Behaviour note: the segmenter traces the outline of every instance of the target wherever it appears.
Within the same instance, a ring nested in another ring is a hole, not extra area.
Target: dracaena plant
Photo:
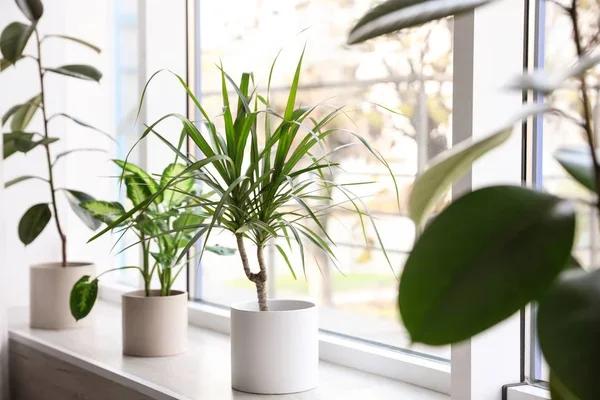
[[[380,244],[381,240],[376,225],[368,213],[364,200],[351,191],[352,185],[366,184],[362,182],[341,183],[330,180],[325,172],[340,167],[329,159],[330,155],[323,143],[332,135],[348,135],[361,145],[389,170],[388,162],[358,134],[329,126],[339,112],[339,108],[317,116],[317,106],[305,108],[296,105],[302,58],[300,57],[289,91],[285,107],[281,112],[273,108],[269,92],[273,63],[264,95],[258,93],[252,74],[242,74],[239,86],[221,67],[222,119],[223,132],[217,129],[217,121],[212,119],[181,77],[177,78],[202,117],[200,130],[194,122],[180,115],[172,114],[163,117],[149,126],[141,138],[151,133],[156,134],[155,127],[167,118],[178,118],[183,124],[183,135],[195,146],[191,154],[200,154],[204,158],[199,161],[187,157],[187,168],[180,174],[193,174],[195,181],[212,192],[211,196],[199,199],[193,207],[199,214],[209,216],[204,227],[197,231],[178,257],[182,257],[194,243],[201,242],[200,258],[213,231],[229,231],[235,237],[244,273],[256,287],[258,304],[261,311],[268,310],[266,287],[268,277],[264,251],[266,246],[273,245],[296,278],[291,255],[294,250],[299,252],[303,271],[305,267],[304,239],[336,262],[333,248],[335,243],[320,219],[327,213],[341,207],[357,213],[367,242],[366,225],[371,224]],[[247,240],[256,246],[255,260],[258,267],[253,268],[246,246]],[[315,206],[314,201],[332,200],[333,193],[339,194],[343,200],[333,201],[327,206]],[[129,213],[115,221],[110,228],[121,223],[133,214]],[[149,203],[138,206],[144,216]],[[235,94],[235,100],[229,98],[229,89]],[[164,189],[169,188],[172,183],[167,183]]]
[[[45,78],[51,74],[83,80],[99,82],[102,75],[95,67],[80,64],[52,67],[44,64],[44,46],[47,41],[60,40],[72,42],[99,53],[99,48],[83,40],[63,34],[49,34],[42,36],[38,29],[38,24],[43,15],[43,4],[38,0],[16,0],[16,4],[29,22],[12,22],[0,33],[0,50],[2,54],[0,61],[0,72],[4,71],[16,64],[34,63],[36,75],[31,78],[39,81],[39,92],[24,102],[11,107],[2,116],[2,126],[8,126],[10,131],[3,133],[3,155],[5,159],[17,153],[28,153],[36,149],[42,149],[40,156],[45,159],[46,176],[28,175],[20,176],[8,181],[5,186],[9,187],[25,181],[34,179],[44,182],[48,188],[48,199],[29,208],[22,217],[18,226],[18,234],[22,243],[27,245],[34,241],[53,217],[61,245],[61,259],[63,267],[67,265],[67,237],[57,203],[59,193],[65,196],[74,212],[90,229],[99,228],[98,222],[91,217],[88,212],[79,206],[79,202],[94,199],[89,195],[78,190],[59,188],[55,179],[54,170],[58,162],[72,153],[84,151],[103,151],[95,148],[81,148],[66,150],[56,154],[53,150],[53,145],[60,139],[51,135],[52,121],[61,118],[66,118],[86,129],[96,131],[110,138],[109,135],[70,115],[61,112],[49,115],[48,110],[49,95],[45,86]],[[40,132],[30,126],[33,118],[41,114]],[[33,43],[31,54],[25,52],[28,43]]]
[[[84,276],[75,284],[71,292],[70,306],[72,315],[78,320],[88,315],[96,300],[99,280],[105,274],[120,270],[137,270],[142,277],[145,296],[151,296],[151,286],[154,276],[158,280],[160,296],[170,296],[173,283],[186,265],[177,259],[180,250],[190,242],[192,233],[203,227],[206,216],[198,213],[195,205],[200,196],[194,189],[193,177],[187,173],[181,174],[187,167],[182,163],[173,163],[168,165],[158,180],[135,164],[120,160],[113,160],[122,170],[121,176],[126,188],[127,197],[134,208],[142,204],[147,204],[143,211],[138,209],[127,219],[120,219],[128,212],[120,202],[97,200],[86,200],[79,205],[86,210],[98,221],[109,226],[118,234],[118,241],[123,240],[125,232],[130,231],[135,235],[136,241],[123,247],[120,252],[136,246],[141,246],[142,266],[123,266],[105,271],[95,277]],[[222,255],[234,254],[232,249],[218,246],[209,246],[207,250]],[[176,177],[168,189],[162,190],[173,177]]]
[[[490,186],[461,196],[428,221],[431,210],[453,183],[469,169],[473,161],[507,140],[513,130],[503,130],[477,142],[464,143],[433,161],[431,166],[415,181],[410,198],[410,214],[416,224],[424,228],[405,264],[399,289],[399,306],[402,319],[414,342],[441,345],[463,341],[501,322],[531,302],[538,302],[537,329],[543,353],[551,369],[550,386],[553,399],[591,400],[600,398],[597,376],[600,348],[600,271],[586,271],[570,256],[575,236],[575,201],[591,207],[597,215],[600,210],[600,166],[597,154],[597,123],[594,119],[588,73],[600,60],[597,50],[598,26],[594,27],[595,34],[588,41],[583,37],[579,12],[584,3],[573,0],[557,1],[551,4],[561,9],[572,24],[574,45],[577,57],[570,68],[557,74],[539,71],[519,77],[511,86],[515,89],[532,91],[547,95],[549,100],[543,111],[550,112],[572,123],[583,134],[586,144],[584,148],[560,148],[554,156],[570,176],[589,192],[589,197],[568,199],[518,186]],[[390,0],[369,11],[350,32],[348,42],[355,43],[443,17],[468,11],[494,0]],[[556,90],[575,87],[579,94],[579,116],[562,109],[552,99],[562,95]]]

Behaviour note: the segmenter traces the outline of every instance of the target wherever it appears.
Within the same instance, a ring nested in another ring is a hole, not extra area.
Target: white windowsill
[[[347,338],[337,335],[321,332],[320,337],[319,351],[321,360],[356,369],[411,384],[445,394],[449,394],[450,388],[450,363],[438,361],[412,354]],[[196,302],[190,302],[188,307],[190,325],[201,328],[213,330],[219,333],[229,335],[229,310],[214,306]],[[122,294],[132,289],[128,286],[111,284],[101,284],[99,297],[103,300],[114,303],[120,303]]]
[[[546,389],[537,386],[531,385],[524,385],[520,386],[515,386],[507,389],[507,400],[551,400],[550,392]]]
[[[29,329],[25,309],[12,310],[10,324],[10,339],[136,390],[156,399],[253,399],[272,398],[272,396],[251,395],[231,390],[230,383],[229,339],[227,335],[206,329],[190,326],[188,352],[178,356],[157,358],[140,358],[123,356],[121,350],[121,327],[120,306],[102,300],[96,307],[92,326],[87,328],[59,331]],[[413,400],[449,400],[446,395],[398,381],[321,361],[320,368],[320,384],[317,389],[300,394],[287,395],[277,397],[283,399],[324,399],[405,398]]]

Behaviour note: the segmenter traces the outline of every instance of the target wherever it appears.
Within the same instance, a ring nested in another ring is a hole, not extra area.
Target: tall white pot
[[[66,329],[86,326],[92,321],[91,315],[77,322],[71,314],[69,303],[70,293],[73,286],[80,278],[86,275],[93,276],[95,272],[95,267],[92,263],[72,262],[63,267],[60,263],[48,263],[32,265],[30,269],[30,324],[31,328],[48,329]]]
[[[123,353],[126,355],[147,357],[176,355],[185,351],[187,346],[187,330],[188,324],[187,301],[187,293],[180,291],[172,291],[171,296],[159,296],[159,290],[152,290],[147,298],[142,290],[127,293],[122,296],[122,307]]]
[[[315,388],[318,384],[318,311],[315,303],[295,300],[268,300],[269,311],[259,311],[257,302],[242,303],[231,306],[231,357],[232,387],[240,391],[263,394],[280,394],[300,392]]]

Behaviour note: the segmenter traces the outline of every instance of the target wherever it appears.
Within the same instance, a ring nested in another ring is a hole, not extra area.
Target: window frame
[[[483,384],[474,378],[475,359],[484,355],[483,347],[474,340],[452,347],[452,359],[450,363],[431,359],[404,351],[370,343],[363,340],[351,338],[329,332],[321,331],[319,336],[320,344],[320,359],[331,362],[410,383],[442,393],[455,395],[456,391],[459,386],[470,392],[469,397],[457,397],[465,400],[478,399],[477,394],[483,393],[476,389]],[[220,307],[195,300],[189,300],[188,307],[190,324],[229,335],[229,310],[225,307]],[[199,59],[195,30],[199,21],[199,0],[185,0],[186,16],[186,75],[189,85],[198,93],[200,88],[193,72]],[[526,344],[524,335],[525,319],[517,317],[517,322],[511,320],[508,325],[500,328],[509,329],[510,337],[503,337],[496,332],[486,333],[484,346],[518,346],[521,354],[521,375],[523,375]],[[546,389],[535,387],[531,388],[525,385],[507,388],[507,399],[516,400],[545,399]],[[462,82],[467,82],[472,90],[477,84],[478,75],[473,65],[463,68],[468,60],[459,60],[455,58],[455,75],[453,79],[455,86],[458,78]],[[468,42],[473,42],[480,33],[483,39],[494,29],[494,25],[478,24],[462,17],[458,23],[462,26]],[[99,297],[104,301],[120,302],[122,294],[131,290],[131,286],[101,283]],[[467,135],[462,137],[454,132],[453,137],[455,142],[469,138],[480,129],[471,98],[470,104],[464,106],[462,111],[468,114],[470,128]],[[528,163],[524,145],[531,146],[530,129],[525,129],[519,153],[524,152],[519,166],[523,171],[528,170]],[[193,299],[194,268],[187,267],[187,284],[188,296]],[[521,0],[500,0],[500,7],[511,8]],[[496,369],[495,360],[486,359],[486,370]],[[188,99],[186,105],[188,116],[193,116],[193,106]],[[501,365],[502,370],[510,370],[514,373],[514,365]],[[500,391],[500,387],[494,382],[493,393]],[[456,77],[457,66],[462,69],[460,78]],[[473,14],[476,22],[479,18],[479,10]],[[541,0],[526,0],[527,5],[531,2],[537,3]],[[456,372],[451,375],[451,369]]]

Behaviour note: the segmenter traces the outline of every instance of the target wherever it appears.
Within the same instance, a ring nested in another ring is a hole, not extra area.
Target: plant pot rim
[[[159,296],[160,290],[156,289],[150,289],[150,296],[145,296],[145,290],[136,290],[124,293],[122,296],[123,298],[134,299],[168,299],[177,298],[183,296],[187,297],[187,292],[179,290],[171,290],[171,294],[168,296]]]
[[[59,262],[47,262],[32,264],[30,268],[47,269],[51,269],[59,267],[60,268],[70,268],[85,267],[94,266],[94,262],[79,261],[75,261],[69,262],[63,267],[62,262],[58,261]]]
[[[292,313],[300,313],[316,309],[317,305],[313,302],[305,300],[289,299],[269,299],[267,302],[269,307],[269,311],[259,311],[258,301],[250,301],[235,303],[231,305],[231,310],[235,312],[257,314],[269,314]]]

